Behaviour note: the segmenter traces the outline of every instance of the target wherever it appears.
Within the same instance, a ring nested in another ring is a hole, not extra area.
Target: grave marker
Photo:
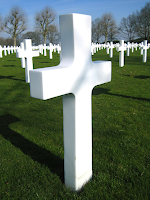
[[[114,47],[113,42],[110,42],[110,47],[109,45],[110,50],[110,54],[109,55],[111,59],[113,56],[113,49]]]
[[[7,49],[5,45],[4,46],[3,48],[5,57],[7,54],[7,50],[6,52]]]
[[[130,42],[127,42],[127,47],[126,45],[127,51],[127,56],[131,55],[130,54],[130,50],[131,46]]]
[[[29,71],[33,69],[33,62],[32,58],[35,57],[39,56],[39,51],[32,51],[32,44],[31,39],[24,39],[24,50],[21,50],[16,53],[16,57],[25,59],[25,79],[28,84],[30,82]]]
[[[58,66],[32,70],[30,72],[31,81],[30,84],[30,93],[32,97],[45,100],[51,98],[63,95],[63,120],[64,142],[64,165],[65,185],[73,190],[77,191],[81,189],[84,184],[92,178],[92,104],[91,100],[92,90],[96,85],[102,84],[111,81],[111,61],[98,61],[92,62],[91,55],[91,17],[86,15],[76,14],[61,15],[60,18],[61,51],[61,61]]]
[[[149,47],[147,45],[147,40],[144,40],[143,45],[142,49],[143,47],[143,62],[147,62],[147,50]]]
[[[48,46],[49,52],[49,58],[52,59],[53,58],[52,54],[53,50],[53,44],[51,43],[49,43],[49,48]]]
[[[126,51],[126,47],[124,45],[124,40],[120,40],[119,53],[119,66],[122,67],[124,66],[124,51]]]

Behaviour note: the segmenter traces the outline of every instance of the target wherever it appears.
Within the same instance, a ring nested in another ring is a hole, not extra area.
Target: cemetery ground
[[[142,63],[142,57],[139,50],[131,53],[129,57],[125,57],[125,67],[119,67],[119,53],[114,50],[114,57],[110,59],[105,50],[100,50],[93,56],[93,60],[111,60],[112,62],[112,81],[94,88],[92,98],[92,123],[93,133],[92,137],[93,145],[92,153],[93,157],[93,177],[91,181],[87,183],[81,191],[77,193],[72,192],[64,187],[64,174],[63,159],[64,155],[63,142],[63,118],[62,97],[58,97],[44,101],[30,97],[30,88],[28,83],[25,83],[25,70],[21,68],[21,60],[16,58],[16,54],[11,54],[0,58],[0,159],[0,199],[6,200],[27,199],[31,200],[36,199],[91,199],[112,200],[121,199],[148,200],[150,196],[150,56],[148,51],[148,59],[147,63]],[[33,59],[34,68],[55,66],[59,64],[59,55],[54,52],[52,60],[42,55]]]

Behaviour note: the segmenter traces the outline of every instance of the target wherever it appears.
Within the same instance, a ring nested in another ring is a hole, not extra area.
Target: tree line
[[[8,15],[3,18],[0,15],[0,31],[3,31],[11,35],[11,36],[13,40],[13,45],[16,46],[16,44],[24,39],[32,39],[32,44],[37,45],[44,42],[45,45],[47,41],[47,40],[52,43],[57,43],[59,40],[59,34],[58,29],[56,24],[54,23],[56,18],[56,14],[54,10],[51,7],[47,6],[40,11],[36,13],[34,17],[35,23],[34,32],[28,32],[24,34],[22,34],[26,29],[27,31],[27,16],[24,10],[23,10],[18,6],[13,6]],[[0,44],[1,42],[3,43],[4,42],[4,38],[0,38]],[[12,39],[8,42],[12,43]]]
[[[36,45],[42,43],[46,44],[48,42],[54,43],[58,43],[60,39],[59,32],[56,24],[55,23],[56,17],[56,13],[51,7],[47,6],[40,11],[36,12],[34,17],[35,23],[34,32],[28,32],[24,34],[23,33],[27,28],[27,16],[25,12],[18,6],[13,6],[8,15],[3,18],[0,15],[0,31],[3,31],[11,35],[12,39],[10,38],[4,40],[4,38],[0,38],[0,44],[4,43],[13,43],[14,47],[18,43],[24,39],[28,39],[28,38],[32,39],[33,44]],[[92,41],[96,43],[119,40],[117,38],[122,38],[130,42],[137,38],[149,40],[150,36],[150,2],[147,2],[143,8],[139,11],[134,12],[128,16],[121,19],[119,26],[118,27],[114,16],[110,13],[104,13],[101,18],[96,18],[92,23]]]
[[[149,40],[150,38],[150,2],[147,2],[143,8],[139,11],[134,12],[125,18],[125,17],[122,18],[118,27],[116,24],[116,21],[111,13],[107,13],[103,14],[101,18],[96,18],[92,23],[92,37],[94,42],[99,43],[101,40],[101,38],[105,38],[105,42],[106,44],[107,40],[111,41],[118,40],[117,38],[122,38],[127,41],[131,42],[137,39],[137,41]]]

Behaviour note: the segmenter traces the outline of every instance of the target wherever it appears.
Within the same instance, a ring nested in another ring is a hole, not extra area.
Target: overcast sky
[[[56,21],[58,24],[59,15],[71,13],[77,13],[91,15],[93,20],[98,17],[100,17],[106,12],[111,12],[113,15],[118,25],[121,19],[121,18],[126,17],[130,14],[137,10],[140,11],[141,8],[145,6],[146,2],[149,2],[146,0],[0,0],[0,13],[2,17],[6,16],[9,12],[12,7],[13,6],[18,5],[27,13],[28,19],[28,30],[25,32],[30,31],[34,31],[34,16],[37,11],[39,11],[47,5],[54,9],[57,15],[57,21]],[[3,33],[0,33],[0,37],[8,37],[10,36]]]

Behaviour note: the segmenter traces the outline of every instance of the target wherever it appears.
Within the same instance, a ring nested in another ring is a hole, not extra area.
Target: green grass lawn
[[[143,64],[139,49],[133,53],[130,53],[130,57],[125,57],[125,67],[119,67],[119,54],[114,49],[114,57],[110,59],[105,50],[101,50],[94,55],[92,60],[112,60],[112,81],[94,88],[92,98],[93,156],[93,177],[91,181],[85,185],[83,189],[78,193],[72,192],[65,188],[64,181],[64,173],[63,160],[64,156],[63,143],[63,118],[62,97],[58,97],[44,101],[36,99],[30,97],[30,89],[29,84],[25,83],[25,70],[21,68],[21,62],[14,53],[0,58],[0,199],[5,200],[19,200],[23,199],[28,200],[70,199],[68,200],[76,199],[121,200],[125,199],[142,200],[146,200],[150,199],[150,56],[148,51],[148,62]],[[59,64],[59,55],[55,52],[52,60],[42,55],[33,59],[34,68],[39,68],[49,66],[54,66]]]

